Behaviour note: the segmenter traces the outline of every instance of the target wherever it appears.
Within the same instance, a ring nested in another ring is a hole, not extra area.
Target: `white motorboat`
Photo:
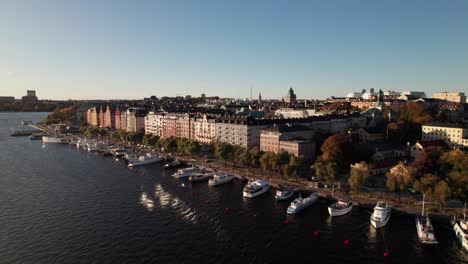
[[[69,141],[63,138],[51,136],[43,136],[42,139],[43,143],[48,143],[65,144]]]
[[[230,182],[234,179],[234,176],[224,172],[218,172],[213,175],[213,179],[212,177],[208,182],[208,185],[213,186],[215,186]]]
[[[268,191],[271,187],[270,183],[265,180],[255,180],[257,181],[248,182],[243,191],[243,197],[252,198],[260,195]]]
[[[203,173],[199,172],[201,173],[195,173],[189,176],[189,181],[192,182],[198,182],[207,181],[213,177],[213,173]]]
[[[466,219],[466,203],[465,206],[463,219],[459,218],[455,218],[454,221],[454,230],[457,238],[460,242],[463,248],[467,251],[468,251],[468,222]]]
[[[425,203],[425,195],[423,195],[423,200],[421,216],[416,216],[416,228],[419,239],[422,244],[438,244],[438,242],[436,239],[434,229],[428,215],[424,215]]]
[[[275,199],[278,201],[286,200],[293,196],[294,192],[294,190],[292,187],[286,186],[287,187],[283,187],[277,190],[275,195]]]
[[[135,153],[126,153],[125,152],[124,157],[128,162],[133,162],[138,160],[140,156],[141,155],[139,155]]]
[[[152,154],[148,153],[145,155],[143,155],[138,158],[138,160],[133,161],[129,162],[128,167],[132,167],[149,164],[159,162],[163,160],[163,157],[159,156],[153,156]]]
[[[299,197],[292,201],[288,208],[287,209],[287,214],[296,214],[308,207],[310,206],[317,201],[319,196],[317,192],[313,192],[309,196],[305,198]]]
[[[332,216],[341,216],[348,213],[352,210],[353,206],[352,202],[350,201],[343,201],[339,200],[339,201],[333,204],[328,207],[328,211],[331,217]]]
[[[374,210],[370,218],[372,226],[374,226],[374,228],[380,228],[385,226],[388,222],[390,218],[391,214],[391,207],[389,204],[382,201],[379,201],[374,208]]]
[[[183,178],[188,177],[195,173],[201,172],[203,171],[201,168],[194,166],[192,167],[191,167],[180,169],[175,173],[172,176],[175,178]]]

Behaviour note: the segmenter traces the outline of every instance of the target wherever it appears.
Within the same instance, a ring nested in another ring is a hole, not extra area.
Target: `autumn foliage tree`
[[[341,168],[347,168],[352,155],[352,146],[350,134],[342,132],[333,135],[327,138],[322,145],[321,148],[322,155],[318,157],[314,165],[317,177],[321,178],[328,182],[333,182],[336,178]]]
[[[396,122],[389,123],[387,127],[388,131],[389,139],[400,142],[406,142],[408,141],[413,142],[421,138],[421,130],[422,124],[430,122],[434,119],[429,110],[423,104],[415,102],[409,102],[401,106],[398,121]]]

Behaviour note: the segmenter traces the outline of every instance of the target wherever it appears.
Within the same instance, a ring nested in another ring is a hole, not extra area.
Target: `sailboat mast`
[[[464,205],[464,221],[466,221],[466,202]]]
[[[421,216],[424,216],[425,202],[425,194],[423,194],[423,200],[422,209]]]

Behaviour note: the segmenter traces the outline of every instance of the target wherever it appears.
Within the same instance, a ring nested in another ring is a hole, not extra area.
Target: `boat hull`
[[[163,159],[157,158],[159,159],[154,159],[141,161],[139,160],[131,162],[128,165],[128,167],[132,167],[144,165],[160,162]]]
[[[231,177],[231,178],[221,181],[217,181],[209,180],[208,185],[211,186],[217,186],[231,182],[234,178],[235,177]]]
[[[464,250],[468,251],[468,239],[465,235],[461,227],[460,226],[459,222],[456,222],[454,226],[454,231],[457,238],[460,242],[461,243]]]
[[[243,197],[249,198],[253,198],[258,196],[262,194],[267,192],[270,188],[270,185],[269,185],[262,187],[262,190],[260,190],[254,193],[251,193],[243,191]]]
[[[434,239],[431,239],[427,237],[426,236],[422,230],[424,229],[423,224],[422,222],[421,224],[421,220],[417,215],[415,218],[416,224],[416,228],[418,236],[419,239],[422,244],[430,245],[431,244],[438,244],[438,241],[435,240],[435,236]]]
[[[66,144],[69,142],[66,140],[61,138],[51,137],[43,136],[42,139],[43,143],[47,143],[60,144]]]
[[[340,216],[344,215],[348,213],[352,210],[353,206],[352,205],[346,208],[340,209],[335,209],[330,206],[328,207],[328,211],[331,217],[332,216]]]
[[[294,192],[293,191],[288,194],[286,195],[281,195],[275,194],[275,197],[276,201],[282,201],[286,200],[290,198],[294,195]]]
[[[318,196],[314,196],[309,202],[303,204],[299,207],[294,208],[288,207],[286,212],[291,215],[296,214],[300,212],[314,204],[318,199]]]
[[[371,223],[374,228],[381,228],[387,225],[388,222],[390,218],[391,213],[388,213],[388,214],[385,219],[381,221],[377,221],[373,219],[372,220],[372,215],[371,218]]]

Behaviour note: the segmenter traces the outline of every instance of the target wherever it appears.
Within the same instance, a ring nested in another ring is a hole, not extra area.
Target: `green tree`
[[[251,162],[251,166],[255,167],[259,167],[260,165],[260,159],[263,155],[263,152],[257,147],[255,147],[250,150]]]
[[[268,171],[270,176],[273,169],[275,169],[277,165],[277,156],[275,153],[271,152],[267,152],[263,154],[260,159],[260,164],[263,170]]]
[[[351,170],[351,174],[349,180],[348,178],[348,182],[353,190],[357,190],[362,187],[366,186],[368,183],[370,174],[368,168],[368,164],[364,161],[362,161],[358,167],[352,167]]]
[[[227,162],[230,158],[232,150],[232,147],[228,144],[223,143],[221,142],[217,142],[219,143],[215,144],[215,157],[224,161],[225,165],[227,165]]]
[[[199,142],[198,141],[190,140],[187,145],[186,148],[186,153],[191,156],[196,155],[198,155],[201,151],[201,146]]]
[[[290,158],[290,154],[285,151],[281,151],[277,156],[277,167],[280,172],[281,176],[283,176],[284,171],[284,167],[289,164]]]
[[[386,181],[386,185],[389,190],[393,192],[397,192],[398,196],[398,200],[400,204],[401,202],[401,192],[406,189],[405,188],[411,181],[411,179],[409,175],[398,174],[398,173],[387,172],[386,175],[387,179]]]
[[[444,180],[440,180],[435,186],[434,193],[434,197],[438,204],[440,209],[443,209],[445,203],[448,199],[450,196],[450,192],[451,192],[450,188],[447,183]]]
[[[337,176],[338,170],[338,164],[335,162],[330,161],[326,161],[321,158],[319,158],[317,162],[315,164],[315,172],[317,177],[321,179],[330,184],[332,184],[335,180]]]

